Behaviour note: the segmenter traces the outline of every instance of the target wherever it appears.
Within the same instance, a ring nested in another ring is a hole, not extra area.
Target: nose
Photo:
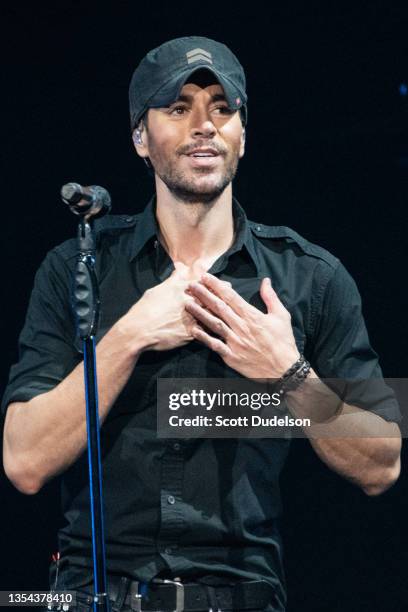
[[[191,114],[191,134],[192,138],[213,138],[216,133],[216,129],[212,121],[210,114],[204,109],[196,109],[196,111]]]

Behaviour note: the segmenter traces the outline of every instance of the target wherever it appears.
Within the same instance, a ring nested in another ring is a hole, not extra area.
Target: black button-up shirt
[[[156,436],[156,378],[216,378],[240,376],[225,365],[220,357],[195,340],[183,347],[167,351],[145,351],[139,359],[133,373],[110,412],[101,430],[105,507],[105,528],[109,571],[146,581],[158,576],[193,578],[216,575],[220,580],[264,578],[275,587],[279,609],[285,600],[281,548],[278,525],[281,508],[279,477],[288,452],[288,439],[224,439],[162,440]],[[270,227],[248,221],[242,208],[234,201],[235,240],[231,248],[216,261],[209,272],[230,283],[248,302],[266,312],[259,290],[262,277],[269,276],[283,304],[290,310],[296,343],[321,377],[380,377],[377,356],[369,343],[362,315],[359,294],[353,281],[337,258],[285,227]],[[3,400],[4,410],[11,401],[25,401],[56,386],[81,360],[81,343],[77,337],[70,307],[71,279],[76,257],[76,240],[70,240],[50,251],[37,274],[25,325],[20,338],[20,360],[11,370],[10,381]],[[95,223],[98,237],[97,269],[102,303],[98,340],[147,290],[169,277],[174,265],[159,241],[153,200],[142,214],[128,217],[112,216]],[[65,473],[62,480],[63,508],[67,524],[60,530],[61,566],[68,588],[78,587],[89,578],[92,562],[89,513],[87,459],[85,452]],[[373,410],[388,420],[398,420],[400,414],[393,398],[384,398]]]

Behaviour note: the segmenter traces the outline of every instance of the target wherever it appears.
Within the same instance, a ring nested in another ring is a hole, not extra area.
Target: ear
[[[140,157],[145,158],[149,156],[148,151],[148,147],[146,142],[147,138],[147,133],[142,122],[132,131],[132,139],[137,153]]]
[[[239,157],[242,158],[245,152],[245,144],[246,134],[245,127],[242,127],[241,140],[240,146]]]

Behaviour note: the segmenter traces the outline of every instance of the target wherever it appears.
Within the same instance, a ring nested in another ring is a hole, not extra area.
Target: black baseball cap
[[[130,122],[132,130],[137,126],[141,118],[149,108],[157,108],[170,105],[177,100],[184,84],[193,73],[201,68],[212,72],[222,87],[227,101],[230,108],[236,110],[241,109],[244,123],[246,122],[246,105],[247,99],[245,73],[237,58],[226,45],[204,37],[195,36],[174,39],[166,42],[149,52],[142,60],[134,72],[130,83],[129,90]]]

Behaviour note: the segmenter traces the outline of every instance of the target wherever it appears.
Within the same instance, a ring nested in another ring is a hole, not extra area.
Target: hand
[[[249,379],[280,378],[293,364],[299,357],[291,324],[291,317],[273,289],[269,279],[264,278],[260,287],[260,294],[267,308],[267,315],[248,303],[228,284],[207,273],[201,277],[200,282],[189,283],[188,292],[200,302],[192,301],[186,302],[185,308],[198,322],[191,330],[194,337],[219,354],[227,365]],[[210,335],[203,327],[215,333],[219,338]]]
[[[142,297],[128,312],[122,319],[122,327],[127,335],[137,339],[136,343],[138,351],[151,350],[167,350],[182,346],[193,340],[192,329],[195,323],[194,318],[186,311],[185,306],[194,299],[186,293],[189,282],[195,276],[182,262],[175,262],[175,269],[168,279],[153,288],[146,290]],[[195,278],[199,277],[198,271]]]

